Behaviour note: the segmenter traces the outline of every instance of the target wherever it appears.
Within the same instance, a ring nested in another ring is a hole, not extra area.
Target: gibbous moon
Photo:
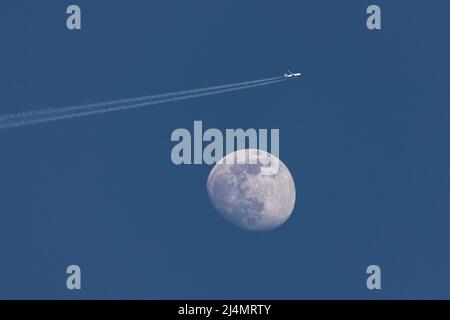
[[[207,182],[207,189],[210,200],[219,213],[228,220],[240,227],[248,230],[257,231],[269,230],[279,227],[289,218],[294,208],[296,196],[296,191],[293,178],[287,167],[276,157],[265,151],[253,149],[241,149],[226,156],[217,163],[210,172]]]

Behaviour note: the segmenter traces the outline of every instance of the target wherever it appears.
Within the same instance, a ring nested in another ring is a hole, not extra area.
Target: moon
[[[254,231],[262,231],[274,229],[282,225],[290,216],[294,208],[296,197],[296,191],[293,177],[284,163],[275,156],[265,151],[254,149],[241,149],[226,156],[216,163],[209,175],[207,181],[207,189],[209,197],[213,205],[222,216],[231,222],[244,229]]]

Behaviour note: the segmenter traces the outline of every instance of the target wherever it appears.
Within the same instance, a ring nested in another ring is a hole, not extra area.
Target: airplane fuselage
[[[285,76],[283,77],[288,78],[295,78],[301,76],[301,73],[287,73],[283,75]]]

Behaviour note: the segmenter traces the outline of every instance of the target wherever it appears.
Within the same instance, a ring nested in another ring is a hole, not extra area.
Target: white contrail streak
[[[86,105],[57,109],[48,109],[34,112],[11,115],[0,117],[0,129],[30,125],[46,122],[73,118],[122,110],[128,110],[153,105],[189,99],[235,91],[272,84],[284,81],[286,79],[279,77],[260,80],[250,81],[227,85],[198,89],[177,92],[159,95],[131,99],[117,100],[113,102],[108,102]],[[125,100],[129,104],[123,104]],[[149,97],[152,97],[148,102]]]
[[[265,82],[281,79],[281,76],[269,78],[242,82],[230,84],[214,86],[205,88],[193,89],[167,93],[137,97],[132,98],[115,100],[104,102],[84,104],[82,105],[72,106],[60,108],[53,108],[22,112],[13,114],[8,114],[0,116],[0,122],[10,119],[24,118],[28,118],[32,116],[43,115],[47,115],[55,113],[62,113],[74,110],[89,109],[99,107],[123,104],[136,103],[145,101],[178,96],[181,95],[197,93],[229,88]]]

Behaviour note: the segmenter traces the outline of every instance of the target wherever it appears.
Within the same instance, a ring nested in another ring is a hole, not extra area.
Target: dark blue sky
[[[11,1],[3,1],[0,10],[0,114],[138,96],[275,76],[289,69],[305,73],[304,78],[275,85],[146,108],[0,131],[0,298],[442,298],[450,298],[450,258],[448,249],[450,217],[450,80],[449,3],[422,1],[145,1]],[[205,185],[210,166],[174,166],[170,160],[170,133],[177,128],[192,128],[194,120],[202,120],[205,128],[280,128],[281,158],[295,178],[298,199],[292,216],[283,227],[270,232],[253,233],[239,229],[221,218],[209,203]],[[82,30],[74,32],[65,28],[65,8],[74,2],[82,8]],[[382,6],[382,31],[368,31],[365,25],[367,7],[370,3]],[[82,270],[82,291],[67,291],[65,268],[70,264],[79,264]],[[372,263],[382,268],[382,291],[367,291],[365,269]]]

